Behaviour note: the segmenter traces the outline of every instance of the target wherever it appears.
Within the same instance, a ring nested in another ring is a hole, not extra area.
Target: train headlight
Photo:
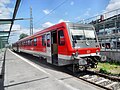
[[[79,53],[77,52],[76,51],[75,56],[78,57]]]
[[[78,59],[78,57],[79,53],[77,52],[73,53],[72,54],[72,59]]]
[[[96,50],[96,54],[99,54],[99,50]]]
[[[75,56],[75,53],[72,53],[72,56]]]

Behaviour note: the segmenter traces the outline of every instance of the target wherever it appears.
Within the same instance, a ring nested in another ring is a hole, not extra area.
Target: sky
[[[42,29],[63,21],[72,22],[77,22],[81,20],[89,18],[115,9],[120,8],[120,0],[21,0],[21,3],[19,8],[18,11],[16,18],[30,18],[30,7],[32,7],[33,24],[34,32],[34,33],[41,30]],[[24,33],[29,34],[29,30],[30,24],[29,20],[22,20],[18,21],[15,21],[11,34],[9,42],[12,43],[18,40],[21,33]],[[11,18],[12,18],[12,15],[14,8],[16,0],[0,0],[0,19]],[[8,25],[0,25],[0,30],[8,30],[6,29],[10,26]]]

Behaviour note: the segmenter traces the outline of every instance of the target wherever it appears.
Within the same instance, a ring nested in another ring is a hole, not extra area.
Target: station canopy
[[[14,3],[14,10],[10,18],[4,18],[0,17],[0,42],[4,43],[8,43],[8,38],[9,40],[11,30],[14,23],[15,18],[20,4],[21,0],[15,0]],[[2,12],[1,11],[1,13],[2,13]]]

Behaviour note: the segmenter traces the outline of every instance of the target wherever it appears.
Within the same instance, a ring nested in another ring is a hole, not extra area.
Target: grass
[[[119,75],[120,77],[120,63],[115,63],[117,62],[113,63],[115,62],[111,63],[113,62],[105,62],[103,63],[99,62],[96,69],[93,70],[98,71],[102,73],[115,75]]]

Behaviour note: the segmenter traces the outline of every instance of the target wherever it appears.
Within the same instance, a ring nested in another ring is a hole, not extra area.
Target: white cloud
[[[30,30],[29,28],[21,28],[19,32],[18,30],[19,35],[23,33],[28,34],[29,36]]]
[[[65,22],[69,22],[71,21],[67,20],[60,19],[58,22],[58,23]]]
[[[86,16],[89,16],[89,14],[90,16],[89,11],[87,11],[83,14]]]
[[[10,0],[0,0],[0,18],[2,19],[11,18],[11,15],[13,11],[13,8],[6,7],[6,5],[10,4]]]
[[[49,27],[53,25],[53,23],[49,22],[47,22],[41,25],[43,26],[41,27],[45,28]]]
[[[28,35],[29,35],[29,30],[30,32],[29,28],[20,28],[22,29],[12,32],[11,32],[9,40],[10,45],[12,43],[13,43],[17,42],[19,39],[20,34],[24,33]],[[15,28],[19,27],[19,25],[17,26],[15,26]]]
[[[90,14],[91,8],[88,8],[84,14],[85,16],[89,16]]]
[[[62,22],[69,22],[71,21],[61,19],[56,23],[47,22],[43,23],[41,28],[34,28],[34,31],[35,33],[39,31],[49,27]]]
[[[110,0],[109,3],[104,11],[104,13],[107,12],[112,11],[113,11],[114,12],[112,12],[104,14],[104,19],[105,18],[108,18],[113,16],[117,14],[120,14],[120,0]],[[112,10],[117,10],[115,9],[119,9],[119,11],[115,11]]]
[[[11,24],[4,24],[2,25],[1,23],[0,27],[0,31],[9,31],[10,25]]]
[[[120,8],[120,0],[110,0],[109,3],[106,8],[106,11],[110,11]]]
[[[7,4],[11,3],[10,2],[10,0],[0,0],[0,3]]]
[[[79,16],[74,19],[76,20],[80,20],[82,18]]]
[[[35,32],[42,30],[45,28],[47,28],[56,24],[63,22],[69,22],[71,21],[61,19],[56,23],[47,22],[43,23],[41,28],[35,29]]]
[[[74,5],[74,2],[72,1],[71,0],[70,5]]]
[[[0,0],[0,19],[11,19],[12,17],[11,16],[13,12],[13,8],[10,8],[6,6],[10,4],[11,4],[10,0]],[[0,25],[0,31],[9,31],[10,27],[10,24],[4,24]]]
[[[43,14],[49,14],[50,12],[50,10],[46,9],[42,11],[45,13]]]
[[[12,27],[12,30],[10,31],[19,31],[21,28],[22,27],[18,24],[14,24]]]

